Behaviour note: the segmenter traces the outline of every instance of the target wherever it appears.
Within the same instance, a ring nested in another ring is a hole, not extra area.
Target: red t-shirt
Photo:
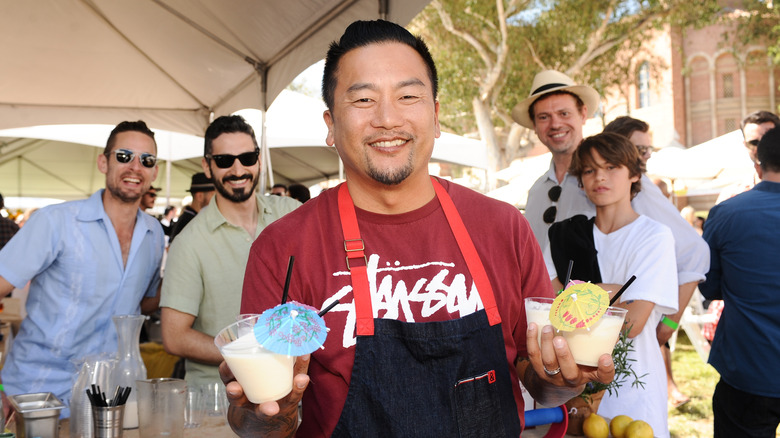
[[[307,437],[330,436],[338,420],[347,395],[354,358],[355,334],[355,315],[350,274],[346,266],[344,244],[337,204],[338,187],[326,191],[264,229],[252,246],[246,271],[241,308],[241,313],[259,313],[280,303],[289,257],[294,254],[295,261],[289,289],[289,299],[322,309],[335,299],[341,302],[324,316],[329,332],[324,348],[313,353],[309,371],[311,382],[303,397],[303,419],[297,435]],[[412,322],[440,321],[460,318],[483,308],[471,276],[437,199],[419,209],[399,215],[383,215],[356,209],[360,231],[365,244],[368,261],[368,275],[375,317]],[[526,323],[523,300],[527,296],[551,296],[551,287],[541,252],[526,220],[516,208],[447,181],[441,181],[456,206],[480,256],[491,283],[501,317],[508,365],[513,381],[517,381],[515,359],[526,355],[525,341]],[[523,413],[524,405],[519,384],[513,387],[519,413]]]

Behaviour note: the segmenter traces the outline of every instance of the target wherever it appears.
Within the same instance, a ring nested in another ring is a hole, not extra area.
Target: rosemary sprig
[[[631,386],[644,388],[645,383],[640,380],[648,374],[638,376],[633,369],[632,364],[636,360],[629,357],[629,353],[635,350],[632,339],[627,336],[631,329],[631,326],[621,331],[619,337],[612,354],[613,361],[615,365],[615,376],[612,382],[605,384],[598,382],[589,382],[580,396],[586,401],[590,402],[590,396],[603,390],[607,390],[610,395],[618,395],[618,390],[627,380],[631,381]]]

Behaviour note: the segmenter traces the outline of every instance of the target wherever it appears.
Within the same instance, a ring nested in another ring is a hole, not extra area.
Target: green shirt
[[[167,307],[196,316],[192,328],[213,337],[222,329],[234,322],[239,313],[244,275],[251,246],[254,240],[266,226],[302,204],[292,198],[276,196],[262,196],[257,194],[258,220],[255,236],[251,236],[244,228],[229,223],[220,212],[214,200],[200,212],[177,237],[169,249],[162,287],[160,306]],[[193,385],[220,381],[218,367],[186,360],[186,380]]]

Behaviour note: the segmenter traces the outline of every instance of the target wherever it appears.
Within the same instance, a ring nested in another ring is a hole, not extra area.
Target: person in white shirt
[[[592,267],[586,274],[584,269],[573,270],[572,279],[598,283],[613,295],[633,276],[637,276],[614,305],[628,309],[624,328],[633,342],[634,350],[629,352],[632,368],[643,385],[638,387],[626,382],[617,390],[604,395],[598,411],[599,415],[610,418],[623,414],[650,424],[656,437],[668,437],[667,414],[667,389],[664,362],[657,343],[655,329],[665,314],[677,311],[676,274],[673,237],[669,228],[632,209],[631,199],[643,190],[641,164],[637,149],[626,137],[613,133],[603,133],[585,139],[574,154],[570,172],[577,180],[596,209],[595,217],[590,219],[581,215],[553,224],[550,230],[550,244],[545,251],[545,260],[555,291],[563,287],[560,280],[568,275],[569,261],[573,261],[573,267]]]
[[[546,145],[553,155],[549,170],[537,180],[529,191],[525,214],[543,250],[548,244],[547,230],[552,223],[580,214],[591,217],[595,214],[595,206],[579,188],[577,180],[568,173],[573,155],[582,140],[582,129],[586,120],[594,114],[600,99],[597,91],[586,85],[580,85],[563,73],[547,69],[535,75],[530,96],[513,107],[512,118],[521,125],[534,130],[541,142]],[[652,190],[650,182],[645,182],[647,189],[638,193],[631,202],[632,208],[639,214],[645,215],[669,227],[674,237],[679,301],[679,311],[673,315],[667,315],[657,327],[658,342],[665,343],[671,337],[698,283],[703,280],[709,269],[709,247],[688,223],[684,221],[675,207],[657,190]]]

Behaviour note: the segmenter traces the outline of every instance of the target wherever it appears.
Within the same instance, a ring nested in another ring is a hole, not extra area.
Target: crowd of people
[[[780,353],[772,334],[778,330],[775,296],[780,284],[773,252],[780,242],[771,225],[780,212],[780,118],[764,111],[746,117],[741,129],[757,175],[742,192],[712,209],[701,231],[685,219],[644,169],[654,149],[650,125],[628,116],[615,119],[599,134],[583,139],[582,127],[601,101],[597,90],[550,69],[537,73],[529,93],[511,111],[514,121],[533,130],[552,155],[550,167],[531,187],[525,212],[427,173],[434,140],[440,136],[437,69],[425,43],[397,24],[379,20],[353,22],[327,52],[322,84],[328,145],[335,147],[343,163],[347,181],[312,198],[303,185],[274,185],[267,196],[258,193],[261,153],[252,127],[241,116],[219,116],[206,128],[201,170],[191,180],[192,201],[175,221],[169,211],[159,220],[143,212],[153,207],[159,189],[152,186],[158,171],[154,133],[141,121],[118,123],[96,163],[106,185],[87,199],[42,208],[21,230],[0,219],[0,296],[29,284],[27,314],[1,373],[5,394],[52,392],[68,404],[74,369],[71,361],[95,353],[117,351],[111,315],[160,312],[164,350],[185,360],[185,379],[192,385],[220,383],[229,401],[228,422],[240,436],[519,436],[525,425],[523,388],[544,406],[557,406],[580,394],[588,382],[610,383],[616,371],[610,354],[601,355],[597,366],[577,365],[566,342],[550,325],[525,324],[524,297],[554,297],[568,278],[599,283],[612,295],[634,275],[636,279],[614,305],[627,309],[625,329],[634,346],[628,357],[645,384],[605,395],[598,413],[609,418],[623,413],[650,423],[656,436],[669,437],[668,408],[686,402],[671,373],[668,345],[697,286],[706,298],[724,301],[709,360],[722,376],[713,396],[715,436],[773,436],[780,420],[780,386],[773,384],[771,365]],[[255,405],[249,401],[213,342],[215,334],[242,314],[257,313],[276,305],[289,274],[289,298],[318,308],[333,306],[324,318],[330,331],[323,349],[295,359],[293,391],[282,399]],[[288,257],[295,256],[296,270],[287,274]]]

